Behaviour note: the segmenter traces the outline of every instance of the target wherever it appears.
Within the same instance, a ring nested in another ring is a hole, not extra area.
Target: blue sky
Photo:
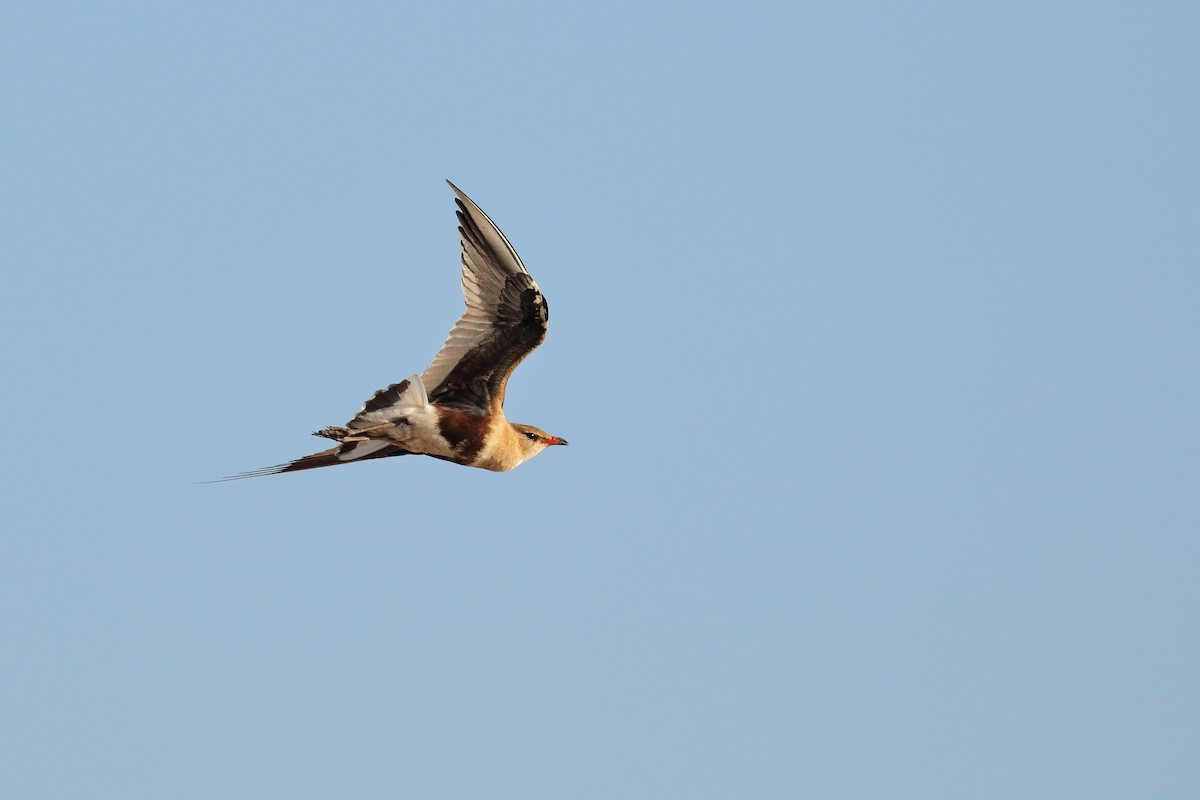
[[[1192,4],[749,4],[508,5],[49,3],[6,8],[0,33],[6,119],[1,127],[4,412],[10,426],[0,558],[2,796],[32,798],[390,797],[503,798],[1194,798],[1200,790],[1198,656],[1200,325],[1197,12]],[[502,226],[543,288],[552,309],[550,337],[511,381],[507,413],[572,441],[505,475],[415,457],[213,486],[195,483],[319,450],[308,431],[345,421],[375,389],[425,368],[462,308],[449,177]]]

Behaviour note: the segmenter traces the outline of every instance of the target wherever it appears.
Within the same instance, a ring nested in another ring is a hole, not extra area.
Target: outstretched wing
[[[369,439],[345,443],[333,448],[306,456],[283,464],[258,469],[207,482],[212,483],[337,465],[355,463],[366,460],[410,454],[407,450],[378,439]]]
[[[421,377],[429,392],[430,401],[484,414],[498,414],[502,411],[507,381],[514,368],[545,339],[548,317],[548,306],[538,287],[509,241],[487,215],[457,187],[449,183],[455,193],[462,251],[462,286],[467,309],[452,329],[445,343]]]

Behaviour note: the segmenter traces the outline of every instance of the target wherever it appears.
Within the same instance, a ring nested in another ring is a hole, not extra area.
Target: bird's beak
[[[557,445],[562,445],[564,446],[569,445],[567,441],[556,436],[552,436],[546,440],[546,446]]]

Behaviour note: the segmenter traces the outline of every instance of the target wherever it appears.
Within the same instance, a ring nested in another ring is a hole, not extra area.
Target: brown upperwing
[[[354,463],[374,459],[411,454],[407,451],[397,446],[388,446],[376,452],[351,460],[339,460],[336,455],[342,450],[353,445],[348,443],[282,464],[257,469],[206,482],[213,483],[281,473]]]
[[[457,195],[459,230],[462,252],[462,285],[467,308],[452,330],[444,345],[422,377],[432,402],[456,407],[476,413],[499,415],[502,411],[508,378],[520,362],[545,339],[548,319],[548,306],[536,283],[507,239],[491,219],[467,196],[450,183]]]

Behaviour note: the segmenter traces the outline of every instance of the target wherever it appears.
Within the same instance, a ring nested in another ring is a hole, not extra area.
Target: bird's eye
[[[537,441],[538,437],[535,433],[531,432],[526,432],[525,435],[529,440],[533,441]]]

